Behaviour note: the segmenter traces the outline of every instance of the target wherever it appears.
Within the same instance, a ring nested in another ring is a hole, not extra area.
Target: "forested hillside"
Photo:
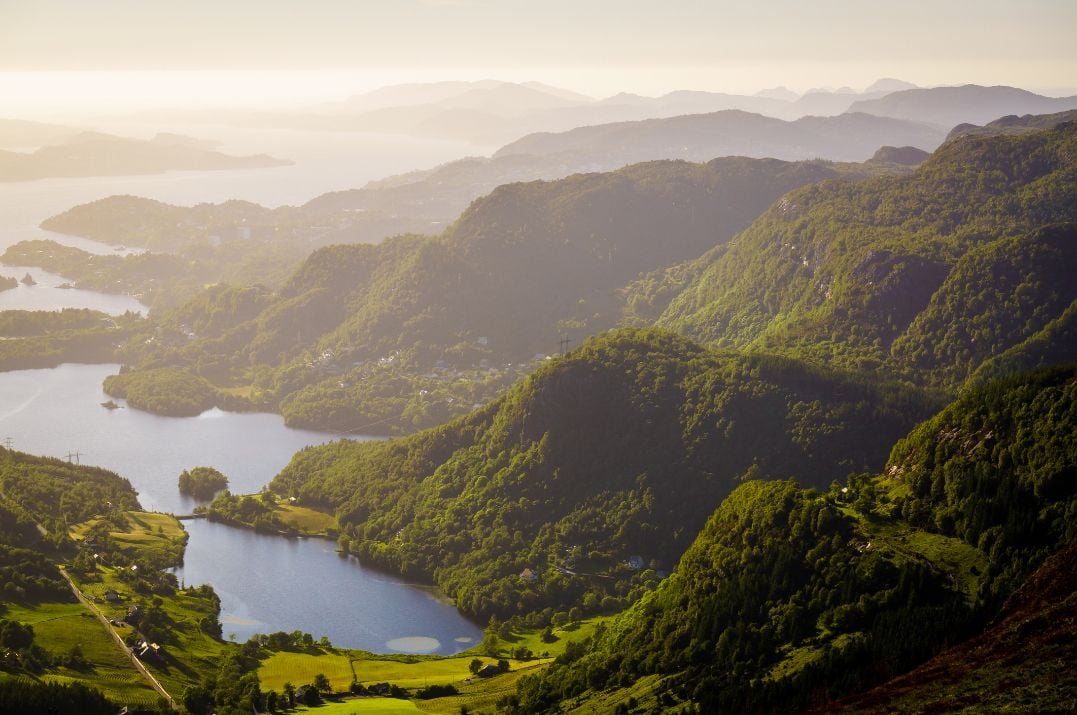
[[[982,634],[941,653],[914,670],[864,694],[840,701],[825,709],[832,712],[892,713],[957,710],[978,708],[987,711],[1002,711],[1016,706],[1041,712],[1067,712],[1077,697],[1077,676],[1071,666],[1077,659],[1077,542],[1071,542],[1042,565],[1008,600],[999,618]]]
[[[110,511],[113,505],[118,509],[137,509],[138,504],[135,492],[126,480],[111,472],[98,468],[77,466],[60,460],[35,456],[0,448],[0,583],[0,618],[4,611],[4,603],[21,603],[45,599],[72,600],[72,594],[55,567],[55,554],[71,546],[67,533],[67,525]]]
[[[280,409],[291,425],[393,433],[437,424],[471,409],[534,368],[532,360],[557,352],[562,336],[576,342],[622,321],[622,288],[641,274],[700,255],[746,228],[772,201],[794,187],[838,176],[862,178],[873,170],[857,165],[723,158],[704,164],[653,162],[606,174],[577,175],[558,181],[506,185],[477,201],[440,237],[402,236],[375,245],[330,246],[315,252],[275,295],[218,287],[160,321],[158,330],[132,340],[126,360],[137,368],[180,367],[208,379],[218,387],[250,389],[255,402]]]
[[[820,362],[899,375],[918,383],[954,389],[985,361],[1027,341],[1060,317],[1077,297],[1075,239],[1077,215],[1077,125],[1064,123],[1052,130],[1017,136],[963,137],[947,143],[911,175],[857,183],[823,182],[789,193],[724,250],[704,257],[687,272],[696,277],[677,294],[657,323],[711,345],[788,354]],[[1074,358],[1072,346],[1055,360]]]
[[[580,349],[542,369],[489,406],[445,426],[387,442],[342,442],[301,451],[270,485],[275,492],[306,504],[336,509],[341,527],[340,544],[365,560],[408,575],[435,579],[464,612],[484,616],[563,610],[578,604],[588,611],[628,604],[679,557],[712,511],[745,473],[790,476],[820,487],[853,471],[880,468],[891,443],[936,404],[917,390],[826,372],[788,359],[709,352],[671,333],[622,329],[588,341]],[[536,578],[520,576],[528,568]]]
[[[789,482],[750,480],[724,500],[669,579],[612,622],[588,647],[563,658],[542,676],[522,681],[516,703],[519,712],[539,712],[559,701],[613,685],[627,686],[648,673],[670,676],[662,687],[668,702],[693,702],[707,712],[782,712],[825,702],[908,669],[945,645],[976,631],[1043,561],[1077,536],[1077,490],[1072,482],[1077,464],[1077,368],[1070,366],[1011,378],[978,388],[915,429],[895,447],[885,470],[875,476],[853,475],[846,486],[821,493]]]

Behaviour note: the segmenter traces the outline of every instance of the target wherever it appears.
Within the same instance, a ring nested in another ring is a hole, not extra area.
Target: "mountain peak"
[[[880,78],[864,90],[864,94],[877,93],[888,93],[910,89],[918,89],[917,85],[903,80],[892,78]]]

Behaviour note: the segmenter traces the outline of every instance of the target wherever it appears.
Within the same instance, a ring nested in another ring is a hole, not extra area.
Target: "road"
[[[173,710],[179,711],[178,705],[173,698],[147,669],[144,665],[130,650],[119,635],[101,612],[78,588],[64,568],[60,567],[60,572],[80,602],[94,614],[110,634],[117,645],[141,674],[160,695],[167,700]]]

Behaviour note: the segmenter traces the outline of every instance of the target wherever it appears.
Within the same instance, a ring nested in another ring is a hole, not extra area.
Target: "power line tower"
[[[76,465],[80,464],[79,460],[81,453],[77,451],[73,452],[69,452],[66,456],[69,462],[72,463],[73,458]]]
[[[11,451],[13,448],[14,441],[12,437],[9,436],[4,438],[4,445],[7,450]]]
[[[573,341],[566,336],[562,336],[559,342],[559,352],[562,357],[566,354],[568,345]]]

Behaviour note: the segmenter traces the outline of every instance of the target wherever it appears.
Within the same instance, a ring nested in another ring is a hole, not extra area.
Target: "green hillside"
[[[703,258],[707,265],[694,268],[695,279],[679,293],[657,323],[711,345],[783,353],[826,363],[899,374],[920,383],[955,388],[984,361],[1028,339],[1058,317],[1077,299],[1077,284],[1071,279],[1077,259],[1073,246],[1077,211],[1077,125],[1063,124],[1053,130],[1018,136],[963,137],[946,144],[909,176],[882,178],[860,183],[822,182],[785,195],[721,253]]]
[[[624,329],[588,341],[581,348],[543,368],[488,407],[444,426],[388,442],[338,443],[304,450],[271,482],[271,489],[302,503],[337,509],[342,545],[364,559],[405,574],[435,579],[465,612],[484,616],[559,610],[580,604],[590,611],[627,604],[655,579],[655,571],[669,570],[713,510],[746,471],[794,477],[817,486],[856,470],[880,468],[891,443],[936,404],[915,390],[822,371],[788,359],[711,352],[670,333]],[[519,576],[526,567],[538,574],[533,581]]]
[[[834,704],[831,711],[864,713],[951,712],[1065,712],[1071,709],[1077,694],[1077,678],[1071,666],[1077,659],[1077,542],[1072,542],[1047,560],[1010,598],[999,618],[982,634],[943,652],[912,671],[868,692]]]
[[[376,245],[340,245],[316,250],[273,296],[219,287],[160,320],[153,333],[130,340],[126,361],[139,368],[180,367],[210,380],[216,387],[249,389],[265,407],[279,408],[290,425],[396,434],[437,424],[471,409],[534,368],[534,360],[556,352],[562,336],[575,341],[616,325],[623,317],[621,289],[642,274],[699,256],[744,229],[776,198],[797,186],[839,176],[862,178],[875,170],[856,165],[729,158],[705,163],[651,162],[604,174],[580,174],[556,181],[504,185],[475,203],[439,237],[400,236]]]
[[[781,711],[822,704],[908,669],[945,645],[973,633],[995,613],[1001,604],[1049,555],[1077,536],[1077,502],[1072,478],[1077,466],[1077,368],[1065,367],[991,383],[973,391],[914,430],[895,447],[886,469],[876,476],[854,475],[845,488],[822,493],[782,481],[749,481],[738,488],[719,507],[670,578],[617,619],[585,649],[557,663],[541,677],[520,683],[518,711],[539,712],[556,702],[614,685],[625,687],[645,675],[667,675],[665,696],[672,703],[694,703],[707,712]]]

